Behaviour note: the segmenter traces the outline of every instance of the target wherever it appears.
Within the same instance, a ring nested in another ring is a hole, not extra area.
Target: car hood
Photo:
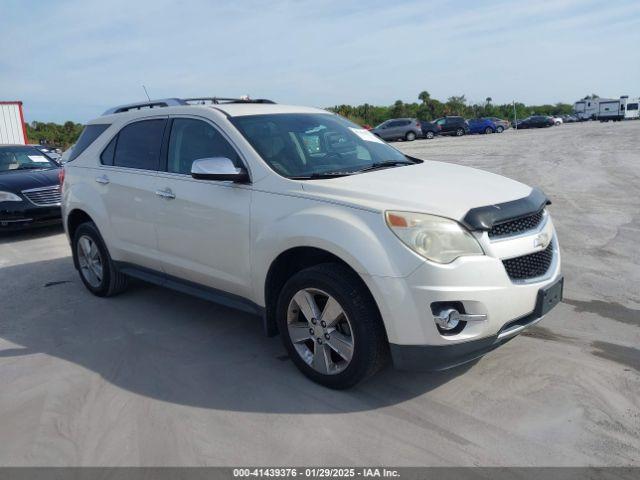
[[[314,198],[348,204],[353,206],[381,211],[388,210],[402,210],[426,213],[445,217],[461,221],[470,209],[490,205],[521,199],[533,193],[531,187],[505,177],[484,171],[449,163],[430,161],[425,161],[420,164],[374,171],[326,180],[306,181],[303,186],[305,193]]]
[[[60,170],[58,167],[53,169],[33,170],[16,170],[0,173],[0,190],[4,191],[8,191],[16,193],[28,189],[50,186],[59,184],[58,174]]]

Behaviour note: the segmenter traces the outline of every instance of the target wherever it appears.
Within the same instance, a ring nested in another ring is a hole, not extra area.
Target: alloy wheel
[[[80,271],[84,279],[94,288],[99,288],[102,282],[103,276],[103,260],[97,245],[93,239],[83,234],[78,240],[77,245],[77,254]]]
[[[322,290],[311,288],[305,288],[297,292],[290,301],[287,310],[287,326],[289,337],[297,353],[304,362],[316,371],[324,375],[335,375],[345,370],[351,362],[354,350],[354,337],[350,322],[343,308],[335,298]]]

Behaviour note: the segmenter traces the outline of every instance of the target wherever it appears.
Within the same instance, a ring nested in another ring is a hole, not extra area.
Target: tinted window
[[[639,104],[637,103],[631,103],[627,104],[627,110],[638,110]]]
[[[69,157],[69,162],[74,160],[100,136],[110,125],[108,124],[95,124],[93,125],[87,125],[82,132]]]
[[[330,114],[266,114],[260,115],[233,117],[231,121],[270,167],[283,176],[308,178],[314,175],[353,173],[372,166],[373,163],[385,161],[409,162],[407,158],[398,151],[389,146],[371,133],[352,123],[338,116]]]
[[[391,121],[393,122],[388,122],[390,123],[386,126],[389,127],[397,127],[403,124],[399,121]]]
[[[116,141],[117,141],[117,136],[110,141],[108,145],[103,151],[101,155],[101,163],[105,165],[113,165]]]
[[[153,120],[145,120],[131,124],[125,127],[119,132],[115,150],[114,165],[118,166],[148,170],[158,170],[159,158],[166,119],[155,119]]]
[[[190,174],[192,162],[197,159],[217,157],[225,157],[231,159],[237,167],[241,167],[242,163],[234,149],[214,127],[203,121],[191,119],[174,119],[171,131],[168,153],[168,172]]]

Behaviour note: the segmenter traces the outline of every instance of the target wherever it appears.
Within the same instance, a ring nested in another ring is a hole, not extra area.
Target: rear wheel
[[[457,130],[456,128],[455,135],[458,136],[463,136],[465,132],[464,133],[464,129],[460,128],[458,128]]]
[[[434,132],[430,131],[427,131],[425,134],[426,139],[433,139],[435,135],[434,136]]]
[[[502,133],[504,131],[504,127],[500,126],[499,125],[496,129],[497,134],[498,133]]]
[[[278,300],[277,313],[278,326],[284,345],[297,368],[310,379],[329,388],[344,389],[352,386],[373,374],[383,366],[387,358],[388,345],[381,319],[373,298],[359,277],[345,267],[338,264],[321,264],[298,272],[284,286]]]
[[[409,141],[413,141],[416,139],[416,135],[414,132],[410,131],[411,132],[407,132],[405,136],[405,140]]]
[[[493,129],[491,127],[487,127],[485,130],[485,134],[489,134],[493,133]]]
[[[127,287],[127,277],[116,269],[102,238],[97,228],[93,222],[85,222],[78,227],[74,235],[72,248],[74,263],[86,288],[97,296],[108,297],[122,292]]]

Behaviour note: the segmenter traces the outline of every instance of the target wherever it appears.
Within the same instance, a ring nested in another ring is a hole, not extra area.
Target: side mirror
[[[213,157],[194,160],[191,167],[191,174],[193,178],[205,180],[232,181],[236,183],[244,183],[249,181],[249,175],[245,168],[237,168],[230,159],[225,157]]]

